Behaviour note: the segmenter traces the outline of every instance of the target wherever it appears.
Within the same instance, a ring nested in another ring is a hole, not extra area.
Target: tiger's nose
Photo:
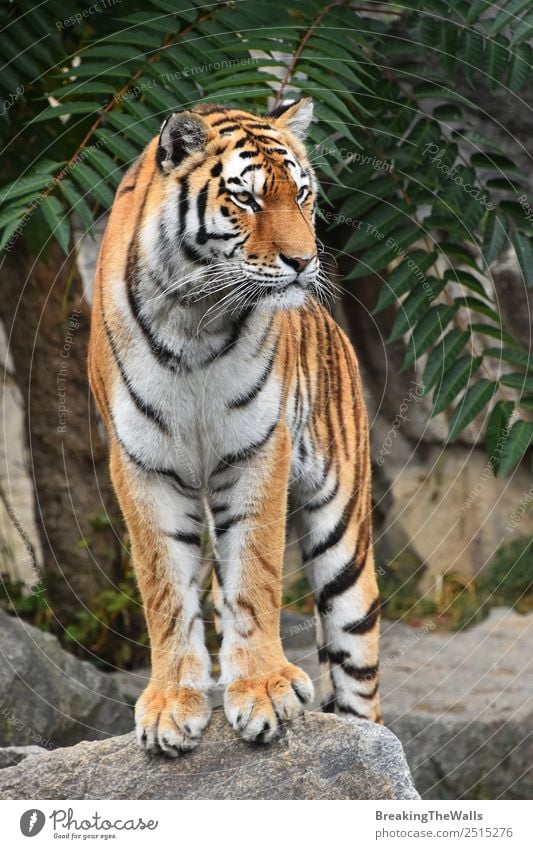
[[[290,257],[284,254],[280,254],[280,259],[292,268],[299,273],[305,270],[314,258],[314,255],[311,255],[303,257],[295,256],[297,257]]]

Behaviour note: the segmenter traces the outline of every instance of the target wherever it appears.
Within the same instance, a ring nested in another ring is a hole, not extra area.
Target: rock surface
[[[402,742],[418,791],[426,798],[525,798],[533,797],[533,776],[530,766],[533,761],[533,658],[531,650],[533,615],[520,616],[507,608],[493,609],[484,622],[468,630],[453,633],[437,632],[428,625],[412,628],[400,622],[383,621],[382,626],[381,653],[381,695],[385,722]],[[313,680],[317,681],[318,667],[312,619],[294,615],[284,618],[285,648],[289,660],[305,669]],[[147,669],[129,673],[115,673],[118,684],[133,702],[148,683],[149,673]],[[222,691],[216,690],[213,699],[215,704],[222,704]],[[297,634],[296,646],[291,638]],[[298,642],[304,636],[305,644]]]
[[[42,747],[33,745],[29,745],[27,746],[13,746],[0,748],[0,769],[2,769],[15,766],[23,760],[31,756],[38,756],[47,752],[48,750]]]
[[[381,692],[384,721],[401,741],[417,788],[424,799],[447,798],[493,799],[497,797],[523,799],[533,797],[533,655],[531,648],[533,615],[520,615],[506,608],[497,608],[479,625],[460,632],[437,632],[429,626],[413,628],[399,622],[383,621],[382,626],[381,651]],[[287,650],[289,659],[303,667],[315,681],[318,674],[316,652],[310,644],[307,649]]]
[[[121,734],[133,729],[133,714],[113,681],[89,663],[81,661],[64,651],[56,638],[0,611],[0,746],[36,744],[45,748],[70,745],[83,740],[98,740],[113,734]]]
[[[402,741],[418,789],[424,798],[527,799],[533,796],[533,656],[531,650],[533,615],[519,615],[508,609],[493,609],[486,621],[468,630],[454,633],[431,632],[426,629],[413,629],[399,623],[384,622],[381,655],[383,705],[385,722]]]
[[[221,713],[217,711],[199,747],[191,753],[174,761],[158,755],[148,756],[142,752],[131,734],[99,742],[84,743],[39,756],[38,767],[34,758],[27,759],[20,765],[0,772],[0,799],[221,799],[418,799],[399,741],[389,730],[365,721],[348,721],[329,715],[311,713],[285,727],[282,738],[268,747],[255,746],[238,739]]]

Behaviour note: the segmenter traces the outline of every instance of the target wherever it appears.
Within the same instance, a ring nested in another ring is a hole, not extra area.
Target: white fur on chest
[[[173,469],[185,480],[197,486],[207,483],[210,475],[223,457],[235,454],[258,441],[279,416],[282,392],[281,381],[273,369],[256,397],[245,405],[235,407],[233,403],[255,387],[268,368],[273,351],[274,340],[257,349],[267,322],[258,318],[252,322],[230,351],[224,353],[205,366],[169,369],[155,359],[141,335],[133,333],[125,365],[130,385],[130,391],[123,380],[118,380],[113,405],[113,412],[117,433],[128,450],[147,467],[157,469]],[[160,427],[133,402],[131,388],[159,417],[166,427]]]

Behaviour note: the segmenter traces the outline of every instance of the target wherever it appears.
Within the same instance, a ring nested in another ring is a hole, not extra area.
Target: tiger
[[[235,732],[246,741],[268,743],[279,737],[284,723],[299,717],[314,698],[313,683],[305,672],[287,660],[281,643],[282,569],[288,522],[296,527],[315,605],[321,708],[339,716],[381,722],[378,689],[379,600],[371,536],[371,473],[368,418],[356,354],[322,297],[324,277],[314,230],[319,186],[303,143],[314,116],[312,99],[287,100],[264,116],[211,103],[172,113],[121,180],[106,227],[95,271],[89,355],[89,383],[109,436],[111,479],[127,528],[150,641],[151,677],[135,708],[136,737],[143,750],[175,757],[196,747],[210,719],[214,683],[204,634],[202,566],[206,536],[211,540],[214,608],[220,634],[219,664],[225,716]]]

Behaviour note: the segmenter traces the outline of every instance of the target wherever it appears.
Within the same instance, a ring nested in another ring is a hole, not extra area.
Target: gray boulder
[[[87,742],[39,756],[27,759],[19,765],[0,772],[0,799],[187,799],[279,799],[294,800],[317,799],[418,799],[399,741],[388,729],[362,720],[347,721],[330,715],[309,713],[284,728],[282,739],[268,747],[247,744],[236,736],[221,713],[216,711],[200,747],[175,761],[156,755],[148,756],[140,750],[132,734],[97,742]]]
[[[89,663],[79,660],[62,649],[56,638],[0,611],[0,746],[19,746],[38,745],[46,749],[73,744],[83,740],[99,740],[111,735],[125,733],[133,728],[133,717],[131,709],[112,680]]]
[[[13,746],[0,748],[0,769],[15,766],[27,757],[39,755],[50,751],[42,747],[33,745],[29,745],[27,746]]]
[[[482,623],[461,632],[438,632],[429,622],[415,629],[400,622],[383,621],[381,629],[381,696],[384,721],[401,742],[418,791],[426,799],[493,799],[497,798],[528,799],[533,797],[533,656],[531,649],[533,614],[521,615],[508,608],[496,608]],[[317,680],[318,666],[316,649],[310,645],[287,649],[288,659],[306,670],[312,679]],[[311,617],[299,633],[312,634]]]
[[[382,626],[381,655],[382,696],[385,722],[401,740],[418,789],[425,799],[493,799],[497,798],[526,799],[533,796],[533,656],[531,649],[532,614],[520,615],[506,608],[493,609],[483,622],[470,629],[453,633],[430,631],[426,625],[414,630],[400,623],[384,622]]]

